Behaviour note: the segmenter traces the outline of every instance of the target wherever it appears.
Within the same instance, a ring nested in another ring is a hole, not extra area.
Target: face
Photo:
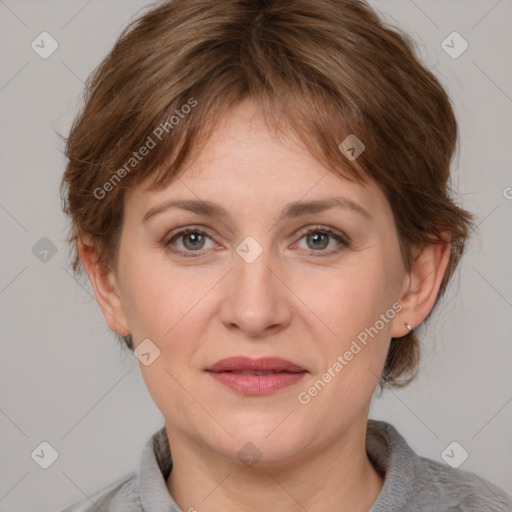
[[[126,196],[124,225],[121,237],[117,283],[125,319],[136,346],[148,338],[161,353],[150,365],[139,364],[150,394],[165,418],[167,431],[233,459],[248,441],[254,444],[267,464],[302,457],[333,444],[366,425],[368,410],[399,317],[397,304],[403,292],[406,279],[390,205],[377,184],[358,185],[328,171],[291,139],[275,140],[252,102],[247,100],[227,113],[197,159],[169,187],[149,193],[142,184]],[[236,357],[251,359],[230,361],[211,370],[220,360]],[[213,213],[197,207],[207,204],[220,209]],[[308,202],[325,202],[324,207],[301,205]],[[281,358],[281,366],[272,360],[253,361],[262,358]],[[169,206],[170,201],[181,201],[182,205]]]

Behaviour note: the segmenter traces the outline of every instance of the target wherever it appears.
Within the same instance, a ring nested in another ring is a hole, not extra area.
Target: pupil
[[[192,248],[196,248],[201,245],[200,244],[202,240],[201,241],[202,237],[203,236],[196,233],[190,233],[192,234],[187,234],[184,241],[188,241],[192,240],[192,243],[190,244]],[[196,243],[199,242],[199,244]]]
[[[323,237],[325,242],[326,237],[327,238],[325,234],[320,234],[316,233],[312,235],[309,235],[309,237],[314,239],[316,241]],[[314,244],[317,246],[314,248],[318,249],[320,247],[320,248],[324,248],[326,245],[325,243],[324,244],[320,244],[320,246],[318,244]]]

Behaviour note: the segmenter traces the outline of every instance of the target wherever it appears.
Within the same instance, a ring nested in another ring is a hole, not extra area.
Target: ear
[[[449,243],[427,243],[420,250],[414,261],[410,270],[407,274],[400,301],[403,307],[393,325],[392,332],[392,337],[397,338],[404,336],[410,332],[405,324],[409,324],[413,329],[423,322],[431,310],[435,303],[441,283],[449,262],[451,247]]]
[[[130,330],[122,303],[117,284],[117,280],[112,270],[106,269],[99,262],[97,248],[89,237],[78,237],[78,251],[91,283],[98,303],[102,311],[107,323],[111,330],[123,336],[130,334]]]

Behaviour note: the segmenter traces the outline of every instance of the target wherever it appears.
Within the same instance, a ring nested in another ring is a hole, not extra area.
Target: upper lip
[[[236,356],[219,360],[214,364],[206,368],[206,371],[216,372],[235,371],[284,371],[297,373],[306,371],[304,368],[290,361],[276,357],[272,357],[252,358],[244,356]]]

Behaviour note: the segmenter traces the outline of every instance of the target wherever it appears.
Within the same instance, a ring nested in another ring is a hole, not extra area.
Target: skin
[[[417,327],[433,307],[448,260],[447,245],[426,245],[407,272],[402,261],[391,206],[375,182],[363,187],[328,171],[292,138],[275,139],[267,128],[255,104],[248,99],[227,112],[195,160],[188,165],[181,177],[162,190],[149,193],[143,184],[127,193],[117,271],[99,268],[93,241],[83,238],[78,248],[109,328],[123,335],[131,333],[136,346],[148,337],[161,352],[150,366],[139,365],[149,391],[164,418],[174,464],[166,486],[182,510],[295,511],[368,511],[381,491],[384,481],[368,459],[364,445],[370,403],[383,367],[391,338],[407,334],[406,323]],[[266,396],[243,396],[215,381],[204,369],[222,358],[236,355],[283,357],[303,367],[309,372],[300,382]],[[298,401],[297,394],[307,390],[345,352],[358,334],[374,324],[398,300],[404,308],[305,406]],[[342,207],[278,221],[287,202],[345,197],[365,208],[372,218]],[[198,199],[222,204],[232,217],[222,219],[171,208],[143,222],[144,213],[170,199]],[[248,264],[235,250],[247,236],[253,237],[264,250],[254,262]],[[306,228],[328,227],[351,238],[348,246],[325,234],[319,241],[302,233]],[[238,451],[249,441],[261,452],[261,459],[250,468],[237,458]],[[172,231],[189,225],[208,231],[204,241],[184,236],[173,238]],[[172,249],[201,255],[194,258],[177,255]]]

